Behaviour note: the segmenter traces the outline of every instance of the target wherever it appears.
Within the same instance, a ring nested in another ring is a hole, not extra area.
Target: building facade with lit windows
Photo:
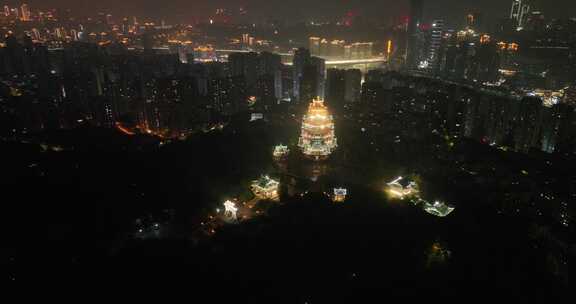
[[[333,118],[324,104],[323,100],[316,98],[311,103],[306,114],[304,115],[302,124],[301,133],[298,144],[304,155],[315,160],[327,159],[337,146],[337,139],[335,135]]]
[[[428,50],[426,61],[427,62],[426,67],[433,72],[436,72],[440,63],[440,52],[442,41],[444,29],[444,20],[435,20],[432,25],[430,30],[430,34]]]
[[[423,10],[424,0],[410,0],[410,14],[408,23],[407,36],[406,61],[407,69],[415,69],[418,67],[421,49],[422,47],[422,32],[420,28],[422,23],[423,17]]]

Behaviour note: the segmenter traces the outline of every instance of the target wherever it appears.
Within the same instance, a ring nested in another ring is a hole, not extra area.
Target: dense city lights
[[[74,290],[74,285],[101,286],[103,282],[121,286],[187,286],[192,302],[273,303],[380,303],[390,296],[453,297],[461,301],[479,293],[500,300],[502,294],[556,295],[571,291],[574,279],[576,194],[576,0],[348,0],[246,0],[125,0],[121,1],[35,0],[6,0],[0,6],[0,180],[6,236],[0,246],[0,259],[7,281],[47,283]]]

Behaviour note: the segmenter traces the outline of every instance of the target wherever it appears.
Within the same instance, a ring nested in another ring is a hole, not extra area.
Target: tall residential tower
[[[408,69],[413,69],[417,68],[420,60],[420,55],[422,44],[421,38],[422,34],[420,28],[422,23],[423,13],[423,0],[411,0],[410,14],[408,22],[407,37],[406,64]]]
[[[427,57],[428,68],[434,73],[438,71],[438,67],[440,62],[440,50],[442,43],[444,27],[444,20],[435,20],[432,24],[430,32],[430,38]]]
[[[514,22],[517,30],[519,31],[524,29],[531,11],[532,9],[532,1],[528,0],[513,0],[510,17]]]

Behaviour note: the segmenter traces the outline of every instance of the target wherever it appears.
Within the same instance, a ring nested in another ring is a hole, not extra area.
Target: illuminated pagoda
[[[333,193],[332,200],[335,202],[344,202],[346,198],[347,194],[347,189],[343,188],[334,188]]]
[[[409,180],[402,177],[398,177],[398,178],[389,183],[387,183],[387,187],[386,191],[390,197],[394,198],[403,199],[407,197],[414,197],[419,195],[419,189],[417,183]]]
[[[335,137],[333,117],[330,114],[322,99],[315,98],[309,106],[307,114],[303,118],[301,133],[298,145],[302,150],[303,154],[315,160],[319,160],[326,159],[333,151],[337,146],[337,138]]]
[[[258,198],[265,199],[271,199],[273,200],[278,198],[279,182],[272,179],[268,176],[263,175],[257,180],[253,181],[251,188],[253,192]]]
[[[433,204],[426,202],[423,207],[425,211],[433,215],[440,217],[444,217],[450,214],[455,208],[451,207],[444,203],[443,202],[435,201]]]
[[[279,145],[277,146],[275,146],[273,153],[274,158],[279,159],[286,157],[289,153],[290,151],[288,147],[289,146]]]

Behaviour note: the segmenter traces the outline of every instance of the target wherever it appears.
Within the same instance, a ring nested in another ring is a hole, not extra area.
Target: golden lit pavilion
[[[254,181],[251,186],[252,191],[258,198],[265,199],[278,199],[279,182],[272,179],[266,175],[262,175],[259,179]]]
[[[347,193],[347,189],[343,188],[334,188],[333,191],[332,200],[335,202],[344,202],[346,199]]]
[[[289,153],[290,151],[288,147],[289,146],[279,145],[277,146],[275,146],[273,153],[274,158],[279,159],[286,157]]]
[[[391,198],[402,199],[409,197],[417,197],[419,194],[419,188],[416,182],[410,180],[403,177],[398,177],[398,178],[388,183],[387,184],[386,191]]]
[[[427,212],[433,215],[440,217],[444,217],[448,215],[453,211],[455,210],[455,208],[448,205],[443,202],[437,201],[433,202],[435,203],[427,203],[429,202],[424,203],[423,209]]]
[[[299,139],[298,146],[301,148],[304,155],[315,160],[319,160],[326,159],[334,150],[337,146],[337,139],[335,135],[333,118],[324,104],[323,100],[316,98],[311,103],[306,114],[304,115],[301,130],[301,135]]]

